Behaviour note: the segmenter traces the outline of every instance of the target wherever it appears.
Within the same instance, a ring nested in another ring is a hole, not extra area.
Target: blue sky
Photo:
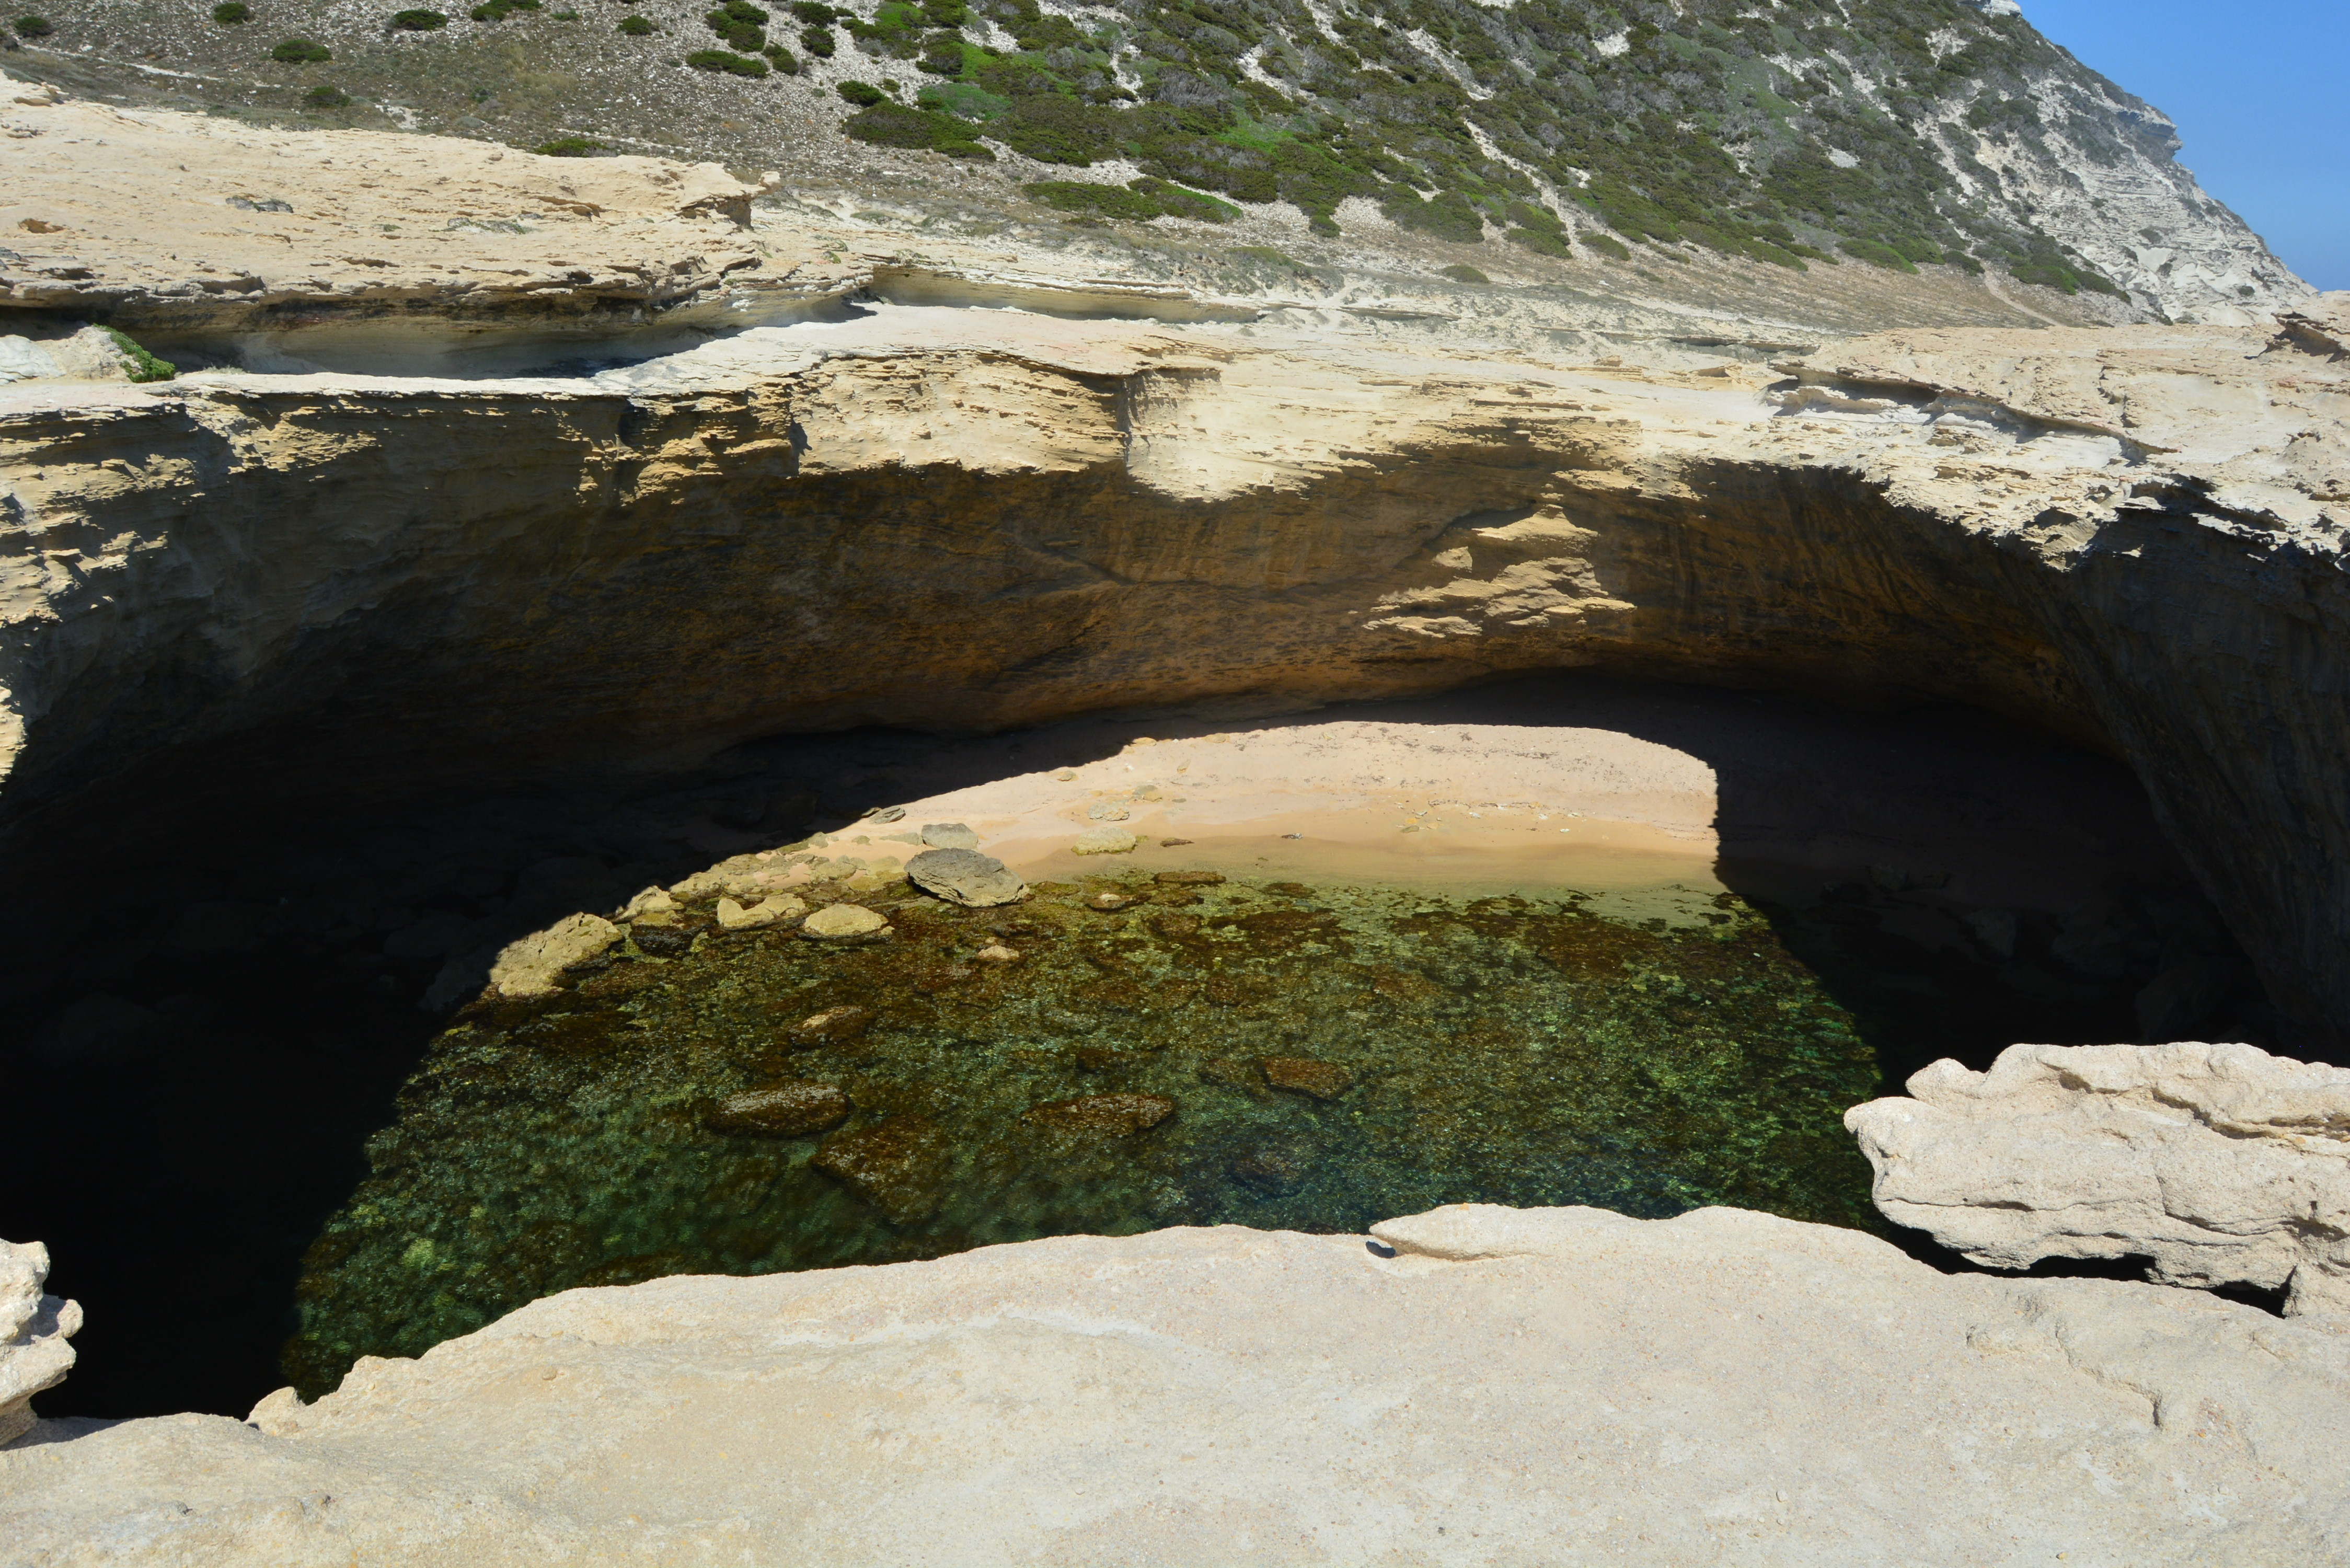
[[[2090,67],[2163,110],[2177,123],[2185,145],[2178,156],[2209,192],[2241,214],[2294,271],[2321,288],[2350,289],[2350,88],[2345,85],[2345,61],[2350,59],[2350,0],[2019,0],[2029,21]]]

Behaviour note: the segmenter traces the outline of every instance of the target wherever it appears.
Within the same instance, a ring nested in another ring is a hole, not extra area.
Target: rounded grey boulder
[[[981,908],[1013,903],[1026,896],[1025,882],[1007,869],[1000,860],[967,848],[930,849],[914,856],[906,863],[904,875],[915,885],[948,901],[967,907]]]

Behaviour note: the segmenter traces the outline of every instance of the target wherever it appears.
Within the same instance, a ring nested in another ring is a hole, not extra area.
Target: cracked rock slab
[[[2350,1313],[2350,1070],[2275,1057],[2251,1045],[2185,1042],[2151,1046],[2011,1046],[1985,1074],[1941,1060],[1909,1079],[1909,1098],[1885,1098],[1853,1108],[1845,1118],[1876,1171],[1874,1196],[1880,1211],[1989,1266],[2019,1270],[2044,1258],[2149,1258],[2153,1279],[2202,1287],[2232,1282],[2288,1291],[2286,1314]]]
[[[2137,1282],[1942,1275],[1865,1234],[1718,1208],[1650,1222],[1596,1210],[1456,1207],[1378,1224],[1370,1239],[1218,1227],[992,1246],[931,1262],[741,1278],[682,1277],[556,1295],[414,1361],[362,1360],[338,1392],[305,1407],[280,1395],[248,1424],[204,1415],[138,1420],[0,1456],[0,1502],[13,1558],[37,1563],[458,1565],[526,1561],[950,1565],[1163,1563],[1753,1565],[2128,1563],[2138,1566],[2337,1563],[2350,1536],[2350,1323],[2326,1316],[2287,1321],[2203,1293]],[[841,1174],[888,1189],[913,1162],[876,1147]]]

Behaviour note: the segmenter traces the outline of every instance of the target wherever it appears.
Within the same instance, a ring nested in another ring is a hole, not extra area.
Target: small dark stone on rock
[[[847,1119],[850,1107],[846,1095],[836,1085],[806,1081],[775,1084],[728,1096],[712,1108],[706,1121],[712,1129],[727,1133],[782,1137],[802,1136],[827,1130]]]
[[[1111,1137],[1128,1135],[1153,1127],[1174,1113],[1176,1102],[1165,1096],[1141,1094],[1117,1094],[1084,1096],[1035,1106],[1023,1118],[1061,1130]]]
[[[1161,847],[1170,847],[1186,846],[1195,842],[1190,839],[1176,837],[1166,837],[1159,840]]]
[[[1276,1088],[1303,1093],[1322,1100],[1335,1100],[1352,1087],[1352,1074],[1336,1064],[1312,1059],[1294,1058],[1266,1058],[1263,1064],[1266,1080]]]
[[[669,958],[681,957],[690,951],[697,933],[691,929],[639,923],[630,928],[631,939],[639,950],[656,957]]]

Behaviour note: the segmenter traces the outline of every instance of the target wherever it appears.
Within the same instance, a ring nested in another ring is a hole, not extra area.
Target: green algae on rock
[[[1447,899],[1415,891],[1127,872],[1045,887],[1023,905],[981,911],[918,897],[903,883],[862,896],[819,887],[812,894],[887,917],[889,938],[849,944],[797,940],[786,929],[726,930],[695,903],[570,973],[551,995],[477,1001],[439,1040],[369,1150],[374,1170],[310,1251],[286,1370],[307,1394],[331,1388],[359,1355],[414,1355],[553,1291],[689,1272],[742,1274],[924,1257],[1045,1235],[1231,1222],[1328,1233],[1447,1202],[1589,1203],[1652,1217],[1725,1202],[1814,1220],[1868,1224],[1867,1172],[1839,1126],[1843,1109],[1875,1091],[1879,1064],[1851,1023],[1762,919],[1728,894],[1695,905],[1688,923],[1622,924],[1586,912],[1582,896]],[[979,961],[989,948],[1016,952],[1019,963]]]

